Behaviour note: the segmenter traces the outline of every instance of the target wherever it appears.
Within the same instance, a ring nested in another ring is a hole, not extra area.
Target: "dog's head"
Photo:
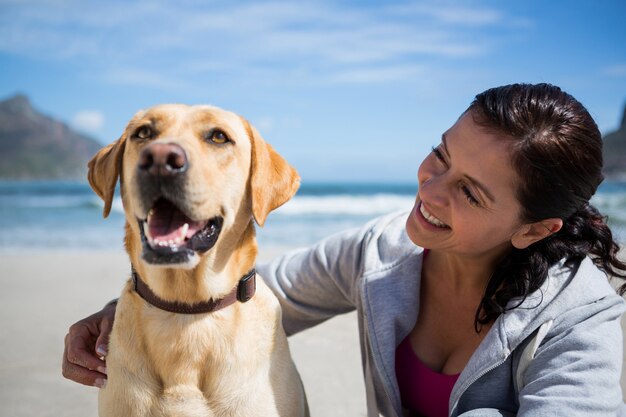
[[[89,163],[88,180],[93,189],[105,201],[104,218],[109,214],[118,178],[120,179],[123,203],[130,231],[142,239],[142,258],[149,264],[193,268],[201,256],[212,248],[224,234],[243,232],[253,217],[259,225],[263,225],[269,212],[283,204],[295,194],[299,184],[299,177],[296,171],[265,142],[255,128],[236,114],[211,106],[161,105],[136,114],[118,140],[99,151]]]

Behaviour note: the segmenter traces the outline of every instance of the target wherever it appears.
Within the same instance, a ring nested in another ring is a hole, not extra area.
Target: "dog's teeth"
[[[150,230],[147,222],[143,222],[143,230],[146,237],[151,244],[155,241],[154,240],[150,233]]]
[[[189,224],[187,223],[185,223],[182,228],[182,232],[181,234],[182,238],[180,239],[185,239],[186,236],[189,229]]]

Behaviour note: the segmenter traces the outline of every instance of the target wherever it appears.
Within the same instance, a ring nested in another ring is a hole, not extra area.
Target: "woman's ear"
[[[538,222],[526,224],[520,227],[520,229],[512,236],[511,241],[513,246],[518,249],[524,249],[533,244],[559,231],[563,225],[562,219],[556,218],[552,218],[548,219],[545,219]]]

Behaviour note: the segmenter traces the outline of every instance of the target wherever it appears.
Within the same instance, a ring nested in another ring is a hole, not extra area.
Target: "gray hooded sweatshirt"
[[[563,262],[552,267],[544,285],[513,310],[508,311],[497,319],[466,365],[452,391],[449,403],[449,416],[615,416],[622,405],[620,378],[623,357],[620,317],[625,309],[625,302],[610,285],[605,275],[587,258],[574,269],[565,267]],[[277,296],[282,305],[284,326],[288,334],[296,333],[342,313],[357,310],[363,371],[365,380],[368,416],[402,416],[403,412],[395,371],[395,349],[415,325],[419,309],[419,296],[423,249],[415,246],[405,233],[405,223],[408,213],[394,213],[372,221],[364,227],[332,236],[313,247],[288,253],[268,264],[258,265],[258,271]]]

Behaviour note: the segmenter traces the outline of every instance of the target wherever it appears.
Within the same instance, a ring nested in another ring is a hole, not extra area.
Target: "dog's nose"
[[[153,143],[144,148],[140,155],[138,163],[138,169],[143,172],[153,175],[164,176],[174,176],[185,172],[188,166],[188,160],[184,149],[178,145],[170,143]]]

